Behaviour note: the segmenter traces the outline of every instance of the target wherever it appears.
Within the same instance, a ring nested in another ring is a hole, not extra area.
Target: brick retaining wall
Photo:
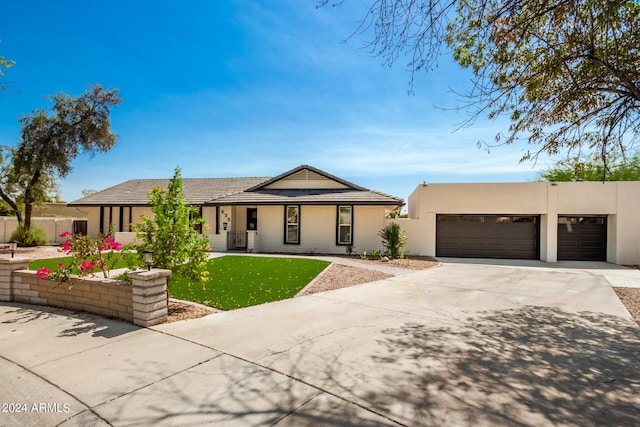
[[[15,302],[53,306],[73,310],[81,310],[106,316],[113,317],[133,322],[133,308],[132,287],[130,283],[98,278],[72,279],[73,288],[69,289],[69,284],[55,281],[41,279],[36,276],[34,271],[19,270],[14,273],[14,280],[13,293]]]
[[[72,287],[67,283],[60,284],[56,281],[40,279],[34,271],[27,270],[29,258],[0,258],[0,301],[14,302],[58,307],[73,310],[85,311],[132,322],[140,326],[147,327],[166,322],[168,313],[167,302],[167,279],[172,274],[170,270],[154,269],[127,273],[132,283],[100,278],[72,278]]]

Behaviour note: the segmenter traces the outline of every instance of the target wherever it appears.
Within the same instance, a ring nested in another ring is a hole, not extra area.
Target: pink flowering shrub
[[[36,271],[36,276],[42,279],[46,279],[53,273],[47,267],[43,267]]]
[[[102,271],[103,277],[108,278],[109,272],[120,258],[112,256],[112,252],[120,252],[122,248],[122,244],[113,240],[112,234],[101,234],[93,241],[89,236],[79,235],[74,235],[66,230],[58,236],[67,239],[60,245],[60,250],[73,258],[69,265],[58,263],[53,272],[44,266],[35,272],[37,277],[44,279],[57,280],[61,283],[70,282],[70,275],[76,275],[80,277],[86,277]]]

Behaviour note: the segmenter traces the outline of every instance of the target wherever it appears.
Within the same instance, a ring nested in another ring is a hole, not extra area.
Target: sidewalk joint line
[[[59,425],[68,421],[78,415],[86,411],[90,412],[98,418],[103,421],[110,426],[113,425],[107,420],[94,411],[93,408],[81,399],[70,392],[61,388],[61,387],[51,381],[47,378],[33,371],[29,368],[2,355],[0,355],[0,358],[8,362],[17,366],[33,375],[42,380],[56,389],[71,397],[83,405],[85,409],[69,417],[57,425]]]

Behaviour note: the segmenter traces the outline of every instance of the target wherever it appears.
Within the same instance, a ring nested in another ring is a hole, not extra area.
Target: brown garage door
[[[606,217],[592,217],[560,216],[558,219],[558,260],[604,261],[606,261]]]
[[[539,259],[539,216],[489,215],[436,215],[436,256],[447,257],[466,257],[516,259]]]

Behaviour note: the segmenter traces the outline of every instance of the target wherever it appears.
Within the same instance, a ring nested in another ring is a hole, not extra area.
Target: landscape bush
[[[43,230],[39,228],[32,225],[29,229],[25,229],[25,228],[21,223],[16,229],[10,236],[10,240],[18,242],[18,247],[30,247],[41,246],[45,245],[49,243],[48,238]]]
[[[383,239],[382,242],[386,254],[392,258],[401,258],[403,255],[403,249],[407,241],[407,237],[405,231],[396,223],[391,223],[382,228],[378,234]]]

